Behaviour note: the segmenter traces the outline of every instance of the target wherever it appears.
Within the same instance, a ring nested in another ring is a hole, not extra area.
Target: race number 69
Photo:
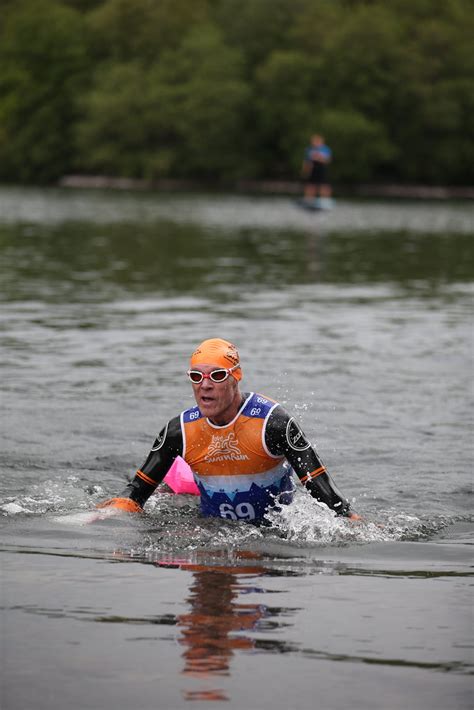
[[[249,503],[241,502],[234,507],[228,503],[222,503],[219,507],[219,511],[220,517],[233,520],[251,520],[256,518],[254,507]]]

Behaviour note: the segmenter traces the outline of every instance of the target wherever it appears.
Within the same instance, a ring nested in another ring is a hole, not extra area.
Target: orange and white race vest
[[[226,426],[216,426],[204,417],[197,406],[186,410],[180,415],[183,438],[183,457],[192,469],[201,495],[201,509],[204,514],[232,519],[261,520],[268,508],[278,503],[288,503],[292,500],[293,483],[291,479],[291,469],[284,457],[272,455],[265,444],[265,429],[268,418],[277,403],[257,393],[250,393],[235,418]]]

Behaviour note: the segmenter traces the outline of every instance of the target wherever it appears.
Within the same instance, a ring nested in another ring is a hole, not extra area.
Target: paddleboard
[[[333,209],[334,204],[332,200],[328,198],[318,198],[312,199],[304,198],[300,198],[295,201],[298,206],[305,209],[309,211],[325,211]]]

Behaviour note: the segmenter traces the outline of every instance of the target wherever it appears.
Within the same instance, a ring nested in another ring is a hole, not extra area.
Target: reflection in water
[[[197,225],[182,225],[163,221],[155,223],[117,224],[67,223],[55,226],[0,225],[0,256],[4,299],[11,301],[36,298],[49,302],[87,302],[158,293],[199,295],[218,293],[221,300],[232,286],[251,285],[253,290],[283,284],[321,283],[330,284],[368,284],[390,282],[412,288],[424,281],[432,290],[447,283],[470,281],[474,276],[471,234],[385,232],[383,236],[373,232],[352,233],[348,230],[328,233],[324,229],[272,231],[259,229],[209,230]]]
[[[183,673],[188,676],[205,677],[229,674],[229,663],[236,649],[250,649],[254,643],[251,638],[238,634],[241,630],[253,629],[265,612],[264,607],[253,604],[242,604],[237,601],[239,596],[238,576],[225,569],[219,570],[204,570],[194,572],[194,580],[188,599],[192,611],[179,617],[178,623],[182,628],[181,644],[185,647],[184,655],[185,663]],[[205,697],[209,700],[225,699],[222,692],[218,690],[205,690]],[[189,700],[202,695],[202,691],[191,691],[185,694]]]
[[[253,592],[264,592],[262,588],[245,585],[244,580],[250,575],[260,575],[266,571],[260,564],[249,566],[211,566],[185,563],[178,566],[193,572],[194,578],[187,601],[190,606],[190,612],[177,616],[176,621],[181,630],[180,642],[184,647],[184,667],[182,671],[183,676],[206,681],[209,685],[203,688],[184,691],[184,697],[188,700],[203,700],[212,701],[229,699],[224,690],[216,687],[209,681],[216,677],[229,676],[231,660],[236,650],[245,650],[254,648],[255,642],[251,636],[241,633],[252,631],[259,627],[260,620],[274,614],[264,604],[242,603],[238,600],[242,594]],[[246,552],[245,556],[259,558],[258,554]]]
[[[307,257],[306,267],[308,280],[314,282],[322,281],[325,270],[327,255],[327,235],[322,227],[317,231],[312,229],[306,233]]]

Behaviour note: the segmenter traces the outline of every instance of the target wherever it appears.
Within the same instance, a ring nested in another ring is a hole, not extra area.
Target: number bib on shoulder
[[[271,455],[265,444],[265,431],[266,421],[277,403],[256,393],[250,393],[233,421],[224,426],[216,426],[203,416],[197,406],[182,412],[181,419],[184,446],[183,457],[191,467],[201,494],[201,507],[203,514],[237,520],[261,520],[268,508],[278,503],[291,503],[293,487],[290,468],[283,457]]]

